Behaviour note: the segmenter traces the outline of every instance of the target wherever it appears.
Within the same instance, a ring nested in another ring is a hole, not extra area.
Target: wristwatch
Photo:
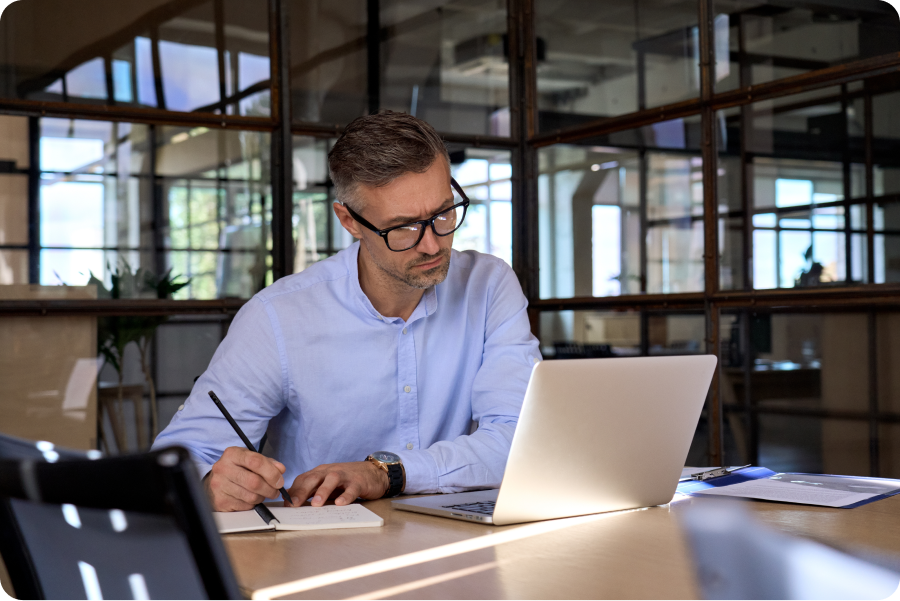
[[[389,485],[388,489],[383,496],[383,498],[393,497],[399,495],[405,487],[405,470],[402,464],[400,457],[394,453],[383,451],[379,451],[368,456],[366,460],[374,464],[387,473],[389,481]]]

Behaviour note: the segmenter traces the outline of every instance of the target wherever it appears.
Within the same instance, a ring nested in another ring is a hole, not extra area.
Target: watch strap
[[[403,482],[403,468],[401,464],[397,463],[398,464],[390,464],[386,465],[389,482],[389,486],[382,498],[388,498],[397,496],[402,492]]]

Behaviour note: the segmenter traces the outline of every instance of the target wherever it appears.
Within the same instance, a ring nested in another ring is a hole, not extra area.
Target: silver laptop
[[[565,360],[540,362],[532,372],[500,488],[392,501],[393,508],[463,520],[503,525],[665,504],[673,498],[716,365],[715,355]]]

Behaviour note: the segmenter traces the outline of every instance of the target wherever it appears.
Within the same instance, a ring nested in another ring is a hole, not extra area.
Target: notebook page
[[[321,507],[273,507],[269,509],[278,521],[275,525],[276,530],[308,530],[350,528],[378,527],[383,526],[383,519],[361,505],[352,504],[347,506],[336,506],[332,505]]]
[[[249,511],[231,512],[213,512],[213,516],[216,523],[217,528],[220,533],[228,533],[252,531],[275,530],[274,525],[267,525],[255,510],[247,510]]]

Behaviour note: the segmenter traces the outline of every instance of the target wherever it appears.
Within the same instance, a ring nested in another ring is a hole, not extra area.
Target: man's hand
[[[367,499],[377,499],[382,497],[389,488],[389,480],[386,472],[369,461],[352,462],[321,465],[297,477],[288,492],[297,501],[303,502],[313,495],[311,505],[315,507],[322,506],[334,494],[340,493],[335,500],[335,505],[348,505],[360,497]]]
[[[215,511],[237,511],[248,510],[265,499],[279,496],[279,490],[284,484],[285,466],[278,461],[240,447],[228,447],[204,480],[204,484]],[[299,505],[295,497],[294,504]]]

